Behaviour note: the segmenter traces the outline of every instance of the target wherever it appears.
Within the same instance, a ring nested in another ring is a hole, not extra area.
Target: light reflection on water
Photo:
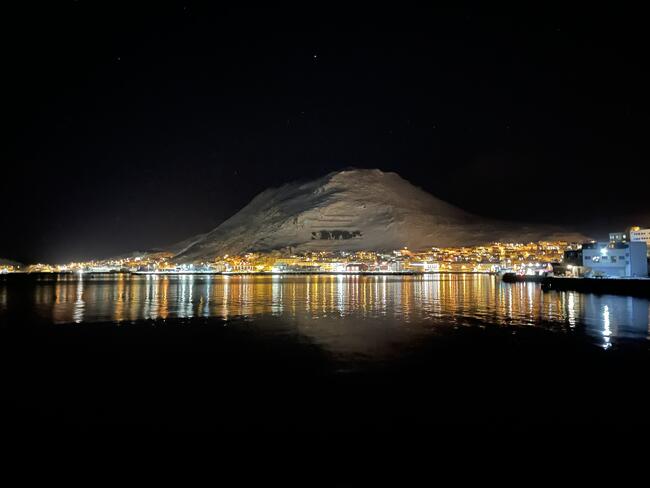
[[[581,326],[590,336],[599,338],[602,347],[609,347],[613,338],[648,339],[649,305],[648,299],[619,296],[584,294],[573,292],[542,292],[537,284],[503,284],[495,277],[483,275],[369,276],[317,275],[305,276],[230,276],[188,275],[163,276],[118,274],[93,276],[57,275],[39,278],[33,285],[32,313],[56,323],[112,321],[116,322],[163,318],[216,317],[223,319],[273,317],[313,326],[316,320],[331,322],[347,317],[360,322],[382,321],[402,326],[445,323],[454,325],[485,324],[525,326],[548,325],[569,329]],[[12,312],[11,284],[0,283],[0,312]]]

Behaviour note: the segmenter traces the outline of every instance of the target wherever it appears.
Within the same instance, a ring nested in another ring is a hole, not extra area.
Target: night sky
[[[557,223],[592,234],[633,224],[650,225],[649,171],[649,79],[646,17],[633,10],[568,10],[537,5],[529,10],[453,10],[339,9],[237,10],[191,2],[150,3],[81,1],[3,7],[2,51],[5,129],[0,174],[0,257],[29,262],[101,257],[168,244],[215,227],[265,188],[351,166],[394,171],[442,199],[484,216],[529,222]]]

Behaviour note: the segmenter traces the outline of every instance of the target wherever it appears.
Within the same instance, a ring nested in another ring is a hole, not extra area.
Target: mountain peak
[[[257,196],[244,208],[210,232],[187,240],[175,247],[178,261],[204,261],[228,254],[289,249],[295,252],[323,251],[391,250],[406,247],[417,249],[434,246],[441,247],[478,244],[503,239],[522,241],[538,240],[551,235],[553,231],[549,229],[532,229],[480,219],[435,197],[404,179],[396,173],[372,169],[347,168],[313,180],[286,184],[280,187],[266,190]]]

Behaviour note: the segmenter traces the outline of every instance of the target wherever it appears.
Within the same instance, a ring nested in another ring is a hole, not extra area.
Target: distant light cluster
[[[36,264],[28,266],[21,270],[7,269],[2,272],[47,272],[92,273],[125,272],[150,274],[199,273],[243,274],[254,273],[414,273],[459,272],[494,273],[506,270],[525,272],[532,269],[545,270],[550,264],[563,261],[564,250],[580,247],[579,245],[561,241],[541,241],[526,243],[508,243],[496,242],[488,245],[442,248],[433,247],[425,250],[413,251],[405,247],[391,252],[360,251],[352,252],[327,252],[287,253],[276,251],[266,253],[254,252],[238,255],[227,255],[215,257],[212,261],[186,264],[174,262],[173,254],[165,252],[145,254],[126,258],[69,263],[62,265]]]

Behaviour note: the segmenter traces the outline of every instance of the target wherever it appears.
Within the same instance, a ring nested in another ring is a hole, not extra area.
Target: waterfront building
[[[563,254],[563,258],[561,262],[552,263],[553,275],[577,277],[583,276],[586,270],[583,266],[583,258],[582,249],[566,249]]]
[[[628,233],[626,232],[611,232],[613,233],[609,233],[609,238],[610,242],[626,242],[629,240],[628,237]]]
[[[324,262],[320,264],[322,270],[328,272],[343,272],[345,271],[346,263],[342,261],[330,261],[328,262]]]
[[[643,229],[639,227],[632,227],[629,231],[629,235],[630,241],[635,242],[645,242],[648,248],[649,253],[650,251],[650,228]],[[650,254],[647,255],[650,257]]]
[[[240,273],[252,273],[256,271],[256,270],[255,266],[245,262],[241,262],[233,266],[229,266],[228,269],[229,272]]]
[[[582,266],[583,262],[583,256],[582,249],[569,249],[564,251],[563,262],[567,265],[578,266]]]
[[[429,273],[439,272],[440,268],[440,264],[437,262],[418,261],[416,262],[410,262],[409,268],[413,270],[418,272]]]
[[[624,242],[610,241],[608,242],[594,242],[584,243],[582,247],[583,266],[588,269],[588,273],[596,276],[619,277],[648,277],[647,246],[646,242]]]

